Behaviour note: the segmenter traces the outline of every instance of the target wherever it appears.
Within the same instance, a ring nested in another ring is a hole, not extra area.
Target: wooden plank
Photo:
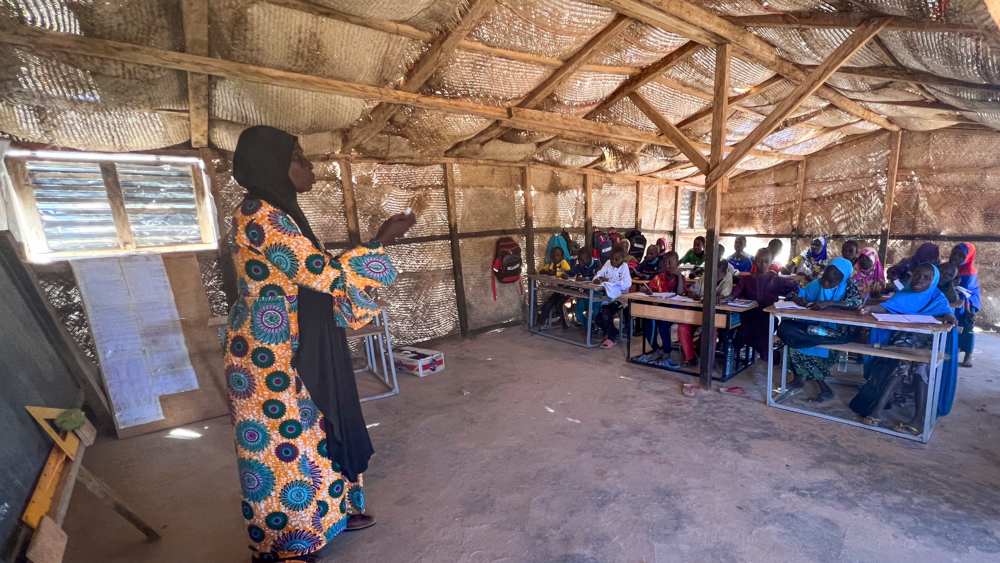
[[[882,357],[906,361],[924,363],[929,363],[931,359],[931,351],[926,349],[917,349],[895,346],[886,346],[876,347],[860,343],[847,343],[843,344],[833,344],[819,345],[816,347],[832,350],[870,356]],[[947,355],[942,352],[939,355],[939,359],[943,360],[947,358]]]
[[[907,82],[917,84],[959,87],[990,92],[1000,92],[1000,86],[992,84],[977,83],[939,76],[928,72],[905,68],[889,66],[861,67],[849,67],[845,66],[838,69],[835,73],[847,75]],[[816,66],[804,66],[804,68],[811,71]]]
[[[551,133],[572,134],[589,141],[596,139],[668,145],[667,140],[633,128],[603,124],[556,113],[519,108],[509,109],[469,101],[415,93],[225,60],[88,37],[45,31],[27,26],[0,23],[0,43],[23,46],[34,50],[85,56],[190,72],[198,72],[231,79],[288,87],[296,89],[399,104],[463,115],[474,115],[500,121],[509,126]]]
[[[871,19],[875,14],[858,12],[854,13],[839,13],[793,12],[758,15],[740,16],[729,16],[724,18],[733,23],[745,27],[790,28],[830,28],[847,29],[859,27]],[[888,25],[887,29],[896,30],[929,32],[970,33],[981,34],[982,30],[974,25],[967,24],[936,21],[925,19],[918,20],[905,17],[894,17],[894,21]]]
[[[889,138],[889,158],[887,168],[887,183],[883,210],[882,225],[879,246],[879,253],[881,260],[885,264],[892,217],[894,200],[897,182],[902,138],[902,131],[892,132]]]
[[[124,502],[113,489],[94,475],[85,467],[81,467],[78,476],[78,481],[83,485],[102,502],[108,505],[120,515],[146,536],[147,540],[153,541],[160,539],[160,535]]]
[[[682,132],[659,113],[652,105],[635,91],[628,96],[634,105],[656,125],[659,130],[703,173],[707,175],[709,165],[708,161],[695,147],[692,143]]]
[[[458,49],[460,43],[478,24],[484,15],[495,6],[495,0],[471,0],[468,9],[454,27],[435,38],[429,48],[411,68],[399,89],[410,92],[417,92],[433,75],[444,61]],[[391,104],[381,103],[369,112],[369,119],[347,132],[340,152],[349,153],[355,147],[363,143],[383,130],[388,122],[402,106]]]
[[[630,311],[633,317],[660,320],[675,323],[702,326],[704,319],[702,310],[647,304],[633,301],[630,306]],[[727,314],[715,313],[714,318],[714,326],[725,329],[729,327],[729,318]]]
[[[445,192],[448,222],[451,253],[456,294],[456,301],[460,331],[463,336],[468,336],[469,332],[468,313],[461,256],[460,242],[458,234],[456,198],[455,193],[455,182],[453,164],[444,164],[445,170]]]
[[[350,244],[355,246],[361,243],[359,224],[359,218],[357,210],[356,197],[353,178],[352,165],[350,161],[346,159],[342,159],[338,161],[341,171],[341,180],[343,189],[344,211],[346,217],[347,223],[348,236]]]
[[[584,181],[585,231],[585,245],[592,248],[593,238],[593,186],[594,181],[592,175],[586,175]]]
[[[797,256],[797,251],[798,239],[801,233],[801,229],[804,207],[803,208],[806,183],[806,170],[808,159],[798,163],[796,171],[796,188],[797,196],[795,209],[793,217],[792,232],[793,234],[790,246],[791,256]]]
[[[765,81],[748,89],[747,91],[728,98],[728,104],[731,108],[741,101],[755,95],[761,94],[782,83],[785,79],[777,74]],[[711,103],[704,108],[686,118],[677,124],[677,128],[681,129],[692,126],[710,117],[713,111]]]
[[[567,79],[573,74],[597,51],[624,31],[631,23],[628,18],[618,15],[613,20],[573,53],[569,59],[530,91],[516,106],[523,108],[533,108],[539,105]],[[459,150],[472,146],[480,146],[502,135],[507,130],[499,123],[495,122],[471,138],[460,142],[447,150],[445,154],[452,154]]]
[[[641,231],[643,227],[642,220],[644,208],[642,193],[642,181],[638,179],[635,183],[636,188],[635,195],[635,228]]]
[[[637,0],[594,0],[598,4],[605,5],[650,25],[677,32],[702,42],[699,38],[685,33],[677,26],[678,22],[694,27],[712,40],[707,45],[725,41],[731,43],[738,51],[791,80],[801,82],[807,79],[806,73],[793,63],[781,57],[776,48],[744,28],[729,21],[709,10],[685,0],[648,0],[644,2]],[[821,87],[816,93],[839,108],[858,117],[890,130],[897,130],[898,126],[831,88]]]
[[[213,236],[216,232],[216,218],[211,210],[213,210],[201,166],[192,165],[190,169],[192,177],[198,222],[202,242],[209,244],[217,244],[217,238]]]
[[[315,3],[302,0],[266,0],[267,3],[342,22],[423,42],[430,42],[435,38],[434,34],[400,22],[390,20],[357,16]],[[459,42],[459,49],[485,54],[510,60],[553,68],[557,68],[564,63],[560,59],[528,52],[493,47],[467,38]],[[580,70],[614,74],[635,75],[641,71],[643,67],[624,65],[583,64]]]
[[[678,244],[680,239],[681,225],[681,206],[682,196],[685,191],[683,187],[678,185],[679,186],[675,186],[675,210],[672,246],[672,250],[680,254],[680,250],[678,248]]]
[[[860,27],[839,45],[818,68],[813,71],[805,81],[800,82],[786,98],[744,139],[735,146],[723,162],[713,169],[706,179],[705,186],[711,186],[725,176],[746,156],[748,152],[768,135],[808,97],[818,90],[821,85],[831,76],[836,69],[844,63],[885,27],[891,18],[876,18]]]
[[[134,250],[136,246],[124,201],[124,197],[119,181],[115,164],[108,162],[103,162],[100,166],[111,210],[120,248],[126,250]]]
[[[201,73],[188,73],[187,78],[191,142],[192,148],[207,147],[209,143],[209,76]],[[181,4],[185,42],[185,52],[206,57],[209,53],[209,42],[208,38],[209,22],[208,0],[183,0]]]
[[[526,166],[522,168],[522,186],[524,194],[524,219],[526,238],[527,270],[529,274],[535,274],[535,245],[533,215],[534,215],[533,202],[533,189],[530,176],[530,168]],[[573,258],[566,255],[565,260],[570,260]],[[543,261],[549,258],[544,256]]]
[[[594,108],[586,114],[586,118],[592,118],[626,97],[648,83],[660,76],[668,69],[689,59],[704,46],[693,41],[689,41],[643,69],[637,74],[624,82]]]
[[[32,535],[31,542],[26,554],[27,561],[34,563],[61,563],[64,557],[68,536],[52,518],[45,516],[41,521],[36,532]]]
[[[21,232],[20,237],[30,254],[47,254],[49,249],[33,187],[24,161],[9,158],[5,159],[15,197],[14,205],[19,212],[17,218],[18,227]]]
[[[722,174],[721,181],[710,183],[706,181],[706,205],[705,226],[706,230],[705,271],[702,278],[703,288],[702,332],[699,368],[701,383],[705,389],[711,389],[711,384],[715,360],[715,337],[716,331],[715,314],[717,302],[716,288],[718,283],[717,263],[722,257],[718,255],[718,235],[721,219],[721,196],[727,187],[728,176]],[[712,173],[719,169],[724,161],[725,140],[727,135],[728,103],[728,95],[730,87],[731,46],[727,43],[716,45],[713,112],[710,163]]]

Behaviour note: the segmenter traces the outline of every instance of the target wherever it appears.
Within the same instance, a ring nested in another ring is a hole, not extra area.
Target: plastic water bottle
[[[818,325],[810,325],[807,329],[807,333],[811,335],[825,337],[831,336],[831,331],[825,327]]]

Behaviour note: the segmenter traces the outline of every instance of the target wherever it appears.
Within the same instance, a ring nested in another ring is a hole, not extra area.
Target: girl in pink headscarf
[[[855,271],[852,277],[852,280],[860,291],[863,297],[880,294],[885,287],[886,281],[883,266],[879,257],[877,250],[871,247],[865,247],[860,252],[855,267]]]

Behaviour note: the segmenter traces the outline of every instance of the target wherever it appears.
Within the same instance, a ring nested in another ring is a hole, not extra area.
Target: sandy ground
[[[435,344],[447,356],[447,372],[420,380],[402,375],[402,395],[364,405],[377,453],[367,477],[369,501],[379,525],[336,539],[329,561],[410,562],[557,561],[561,562],[762,561],[872,561],[887,562],[1000,561],[1000,337],[980,337],[977,367],[962,371],[955,412],[941,420],[930,444],[924,445],[764,406],[759,396],[743,398],[705,392],[688,399],[679,392],[687,377],[624,363],[621,349],[587,351],[513,329],[463,341],[456,339]],[[106,438],[87,451],[86,465],[113,486],[163,534],[163,540],[151,544],[79,486],[65,525],[69,538],[67,562],[231,562],[248,561],[230,424],[222,417],[186,427],[202,435],[192,440],[170,439],[165,432],[121,441]],[[765,371],[759,364],[732,382],[758,390]]]

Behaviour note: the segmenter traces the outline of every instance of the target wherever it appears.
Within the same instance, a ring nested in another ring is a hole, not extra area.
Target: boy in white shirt
[[[593,282],[602,285],[608,298],[614,300],[609,303],[603,305],[596,319],[597,324],[606,337],[600,346],[603,348],[610,348],[616,345],[620,330],[614,325],[614,317],[621,307],[620,303],[616,301],[618,297],[630,290],[632,283],[631,275],[625,259],[625,251],[617,246],[613,251],[610,258],[595,275]]]

